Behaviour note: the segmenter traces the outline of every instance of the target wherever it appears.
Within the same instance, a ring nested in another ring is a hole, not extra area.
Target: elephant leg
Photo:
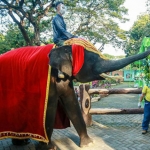
[[[51,79],[50,90],[48,100],[46,115],[46,124],[45,122],[47,137],[48,135],[49,142],[48,144],[41,142],[39,144],[37,148],[37,150],[55,150],[56,148],[52,143],[51,138],[53,130],[55,120],[56,110],[57,110],[58,98],[57,94],[56,85],[53,83],[54,79]]]
[[[84,121],[82,115],[78,101],[76,98],[75,94],[73,89],[70,89],[69,93],[65,94],[68,96],[62,96],[61,99],[63,105],[68,116],[75,128],[80,138],[80,147],[88,146],[91,143],[93,143],[93,140],[88,136],[86,126]]]

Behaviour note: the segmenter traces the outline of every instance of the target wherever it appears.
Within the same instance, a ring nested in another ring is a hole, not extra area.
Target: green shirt
[[[149,86],[144,86],[142,92],[142,93],[146,94],[145,99],[148,101],[150,101],[150,88],[147,87]]]

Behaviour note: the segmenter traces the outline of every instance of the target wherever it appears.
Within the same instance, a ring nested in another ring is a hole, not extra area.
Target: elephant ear
[[[72,75],[72,58],[73,57],[69,56],[71,58],[67,59],[61,61],[59,70],[68,75],[71,77]]]
[[[71,46],[64,46],[60,47],[52,49],[49,55],[50,61],[50,66],[59,70],[65,74],[69,76],[72,76],[72,59]]]

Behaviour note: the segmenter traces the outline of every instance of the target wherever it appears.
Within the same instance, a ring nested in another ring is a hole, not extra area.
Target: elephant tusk
[[[110,79],[114,80],[119,79],[123,79],[123,77],[121,76],[110,76],[104,73],[103,73],[99,75],[101,76],[101,77]]]

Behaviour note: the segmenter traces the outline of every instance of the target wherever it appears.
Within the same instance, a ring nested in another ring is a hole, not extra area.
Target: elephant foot
[[[30,143],[30,139],[12,139],[13,146],[14,145],[19,145],[17,146],[21,145],[19,146],[23,145],[26,145]]]
[[[40,141],[36,149],[37,150],[57,150],[56,146],[51,143],[48,144],[41,142]]]
[[[84,137],[80,139],[80,147],[83,147],[81,148],[91,146],[94,142],[91,138],[87,136],[88,137]]]

